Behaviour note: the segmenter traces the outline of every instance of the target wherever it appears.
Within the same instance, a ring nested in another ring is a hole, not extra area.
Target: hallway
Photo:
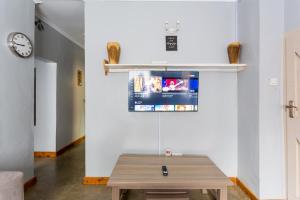
[[[74,147],[63,154],[56,159],[46,158],[35,158],[35,174],[38,180],[36,185],[28,189],[25,193],[25,200],[68,200],[73,199],[84,200],[109,199],[111,195],[110,193],[111,191],[105,187],[93,186],[86,186],[81,184],[84,176],[84,149],[85,147],[84,142]]]
[[[25,200],[78,200],[111,200],[111,190],[103,186],[87,186],[82,184],[82,179],[84,176],[84,163],[85,157],[84,153],[85,145],[83,141],[82,143],[74,147],[63,154],[56,159],[46,158],[35,158],[35,174],[38,180],[36,185],[28,189],[25,193]],[[239,188],[235,187],[229,188],[229,200],[248,200],[244,193],[241,192]],[[141,191],[130,192],[129,200],[141,200],[143,199]],[[213,199],[208,195],[201,195],[197,190],[192,192],[193,199],[199,199],[200,195],[202,200],[208,200]]]

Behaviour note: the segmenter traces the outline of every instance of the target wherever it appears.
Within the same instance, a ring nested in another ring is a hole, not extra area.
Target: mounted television
[[[199,74],[198,72],[184,71],[133,71],[129,73],[129,93],[128,110],[131,112],[198,112],[198,82]]]

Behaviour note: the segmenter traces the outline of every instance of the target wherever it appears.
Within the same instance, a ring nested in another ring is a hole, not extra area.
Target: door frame
[[[287,99],[287,63],[286,58],[287,60],[286,53],[287,52],[286,41],[287,37],[292,34],[299,33],[299,38],[300,36],[300,29],[295,29],[295,30],[287,32],[284,33],[283,42],[283,61],[282,78],[283,82],[282,87],[282,100],[283,106],[282,104],[283,113],[282,111],[283,117],[283,121],[284,139],[284,143],[285,149],[284,147],[285,163],[285,181],[286,199],[288,200],[289,193],[288,192],[288,183],[289,179],[288,174],[288,152],[289,154],[288,145],[288,131],[287,127],[288,115],[287,111],[285,107],[288,103],[286,102],[290,101]]]

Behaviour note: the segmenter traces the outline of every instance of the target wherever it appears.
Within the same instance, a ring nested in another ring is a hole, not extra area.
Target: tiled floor
[[[84,142],[68,151],[56,159],[43,158],[41,159],[36,159],[35,165],[35,174],[38,180],[37,184],[25,192],[25,200],[111,200],[111,190],[104,186],[90,186],[82,185],[81,183],[84,176]],[[248,200],[244,193],[237,187],[229,187],[229,200]],[[192,200],[209,200],[214,199],[209,195],[201,195],[199,191],[192,191]],[[143,200],[143,191],[130,191],[129,194],[128,200]]]

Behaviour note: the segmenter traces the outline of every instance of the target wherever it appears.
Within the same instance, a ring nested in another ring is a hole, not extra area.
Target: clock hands
[[[14,43],[14,45],[22,46],[26,46],[24,44]]]

